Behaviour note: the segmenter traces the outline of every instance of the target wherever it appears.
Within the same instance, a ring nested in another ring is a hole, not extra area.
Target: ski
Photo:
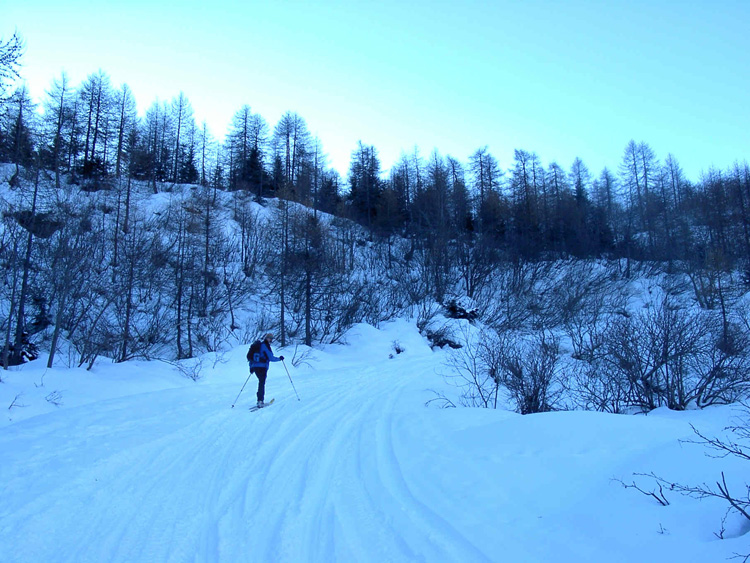
[[[273,403],[275,399],[271,399],[269,402],[264,404],[263,407],[253,406],[248,409],[252,412],[254,412],[263,408],[267,407]]]

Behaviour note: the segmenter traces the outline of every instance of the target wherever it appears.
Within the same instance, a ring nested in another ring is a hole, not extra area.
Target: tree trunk
[[[9,312],[6,329],[5,340],[3,350],[2,361],[3,369],[7,370],[9,366],[11,349],[12,319],[13,312],[16,307],[16,298],[17,276],[16,259],[18,255],[18,245],[15,241],[10,266],[10,271],[12,272],[11,287],[11,296],[9,305]]]
[[[128,344],[130,336],[130,328],[132,312],[132,297],[134,282],[136,243],[136,232],[133,228],[132,238],[131,253],[128,266],[127,293],[126,298],[126,306],[123,335],[123,340],[120,358],[122,363],[128,359]]]
[[[311,317],[312,285],[312,280],[311,265],[306,263],[305,292],[305,344],[308,346],[312,346],[312,321]]]
[[[19,297],[19,301],[14,342],[14,349],[9,359],[15,366],[23,362],[23,348],[25,329],[25,304],[30,285],[28,281],[31,264],[31,259],[33,240],[33,232],[29,230],[23,266],[21,292]],[[39,183],[39,167],[37,166],[35,178],[31,212],[32,221],[36,213],[36,207]]]
[[[60,293],[60,300],[58,304],[58,309],[55,316],[55,327],[53,333],[50,347],[50,351],[47,364],[47,368],[52,368],[59,338],[60,335],[64,309],[66,304],[67,290]]]

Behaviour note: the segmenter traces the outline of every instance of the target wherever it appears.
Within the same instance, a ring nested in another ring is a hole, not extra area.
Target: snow
[[[255,402],[255,378],[251,379],[233,409],[231,405],[248,376],[244,345],[222,356],[203,357],[201,379],[195,383],[165,362],[97,363],[91,371],[58,367],[45,369],[46,359],[0,374],[0,500],[0,559],[5,562],[197,561],[462,561],[718,561],[750,552],[742,519],[733,513],[726,520],[723,540],[717,539],[727,507],[717,499],[694,500],[666,490],[669,507],[619,483],[635,481],[648,491],[654,483],[633,473],[651,473],[685,484],[714,483],[724,470],[731,486],[741,493],[745,468],[739,460],[709,458],[703,446],[680,441],[695,439],[691,424],[710,436],[724,436],[738,409],[731,406],[684,412],[656,411],[644,417],[570,411],[523,416],[508,411],[464,408],[441,409],[428,402],[438,392],[457,398],[458,391],[440,377],[448,351],[432,350],[411,322],[397,321],[377,329],[359,324],[347,334],[346,343],[315,350],[275,349],[283,355],[301,400],[297,399],[282,363],[272,364],[266,393],[276,403],[254,414],[247,409]],[[291,359],[304,350],[311,356],[295,367]]]

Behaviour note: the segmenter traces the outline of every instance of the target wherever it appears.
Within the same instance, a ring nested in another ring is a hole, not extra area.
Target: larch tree
[[[106,155],[103,149],[103,141],[106,135],[107,118],[111,102],[111,87],[109,75],[100,70],[88,76],[79,89],[79,97],[82,103],[83,117],[85,124],[85,133],[83,167],[83,176],[97,178],[105,172]]]
[[[201,124],[198,137],[199,157],[199,184],[206,187],[208,184],[210,165],[210,155],[215,141],[209,129],[206,121],[204,120]]]
[[[274,129],[273,137],[274,153],[275,158],[279,160],[281,177],[277,180],[281,183],[278,187],[286,191],[288,196],[294,197],[299,188],[298,184],[303,168],[304,161],[309,155],[310,134],[303,118],[294,112],[286,112],[281,118]]]
[[[502,174],[497,160],[489,151],[487,145],[476,150],[471,156],[469,160],[469,168],[472,178],[472,187],[477,195],[478,199],[478,209],[482,207],[489,191],[496,191],[500,189],[502,181]]]
[[[121,88],[114,93],[113,105],[116,113],[115,130],[116,134],[115,163],[115,176],[120,179],[124,167],[123,164],[130,155],[128,148],[129,139],[137,126],[137,116],[136,101],[131,90],[127,84],[123,84]]]
[[[409,157],[406,153],[402,151],[399,159],[390,170],[390,185],[396,196],[401,211],[407,219],[411,216],[411,204],[415,190],[414,183],[414,175],[412,172],[411,162]]]
[[[617,184],[617,180],[613,173],[606,167],[602,169],[598,178],[592,182],[592,199],[595,205],[605,210],[608,223],[612,225],[614,221],[614,217],[616,201]]]
[[[567,203],[572,197],[571,189],[568,180],[568,176],[560,165],[556,162],[552,162],[547,166],[545,185],[546,192],[545,197],[547,209],[544,214],[547,218],[546,225],[546,236],[553,251],[563,253],[563,246],[566,218]]]
[[[180,92],[172,101],[170,108],[173,127],[172,133],[174,137],[173,154],[172,183],[191,183],[196,181],[197,171],[195,164],[195,151],[196,129],[192,106],[184,93]]]
[[[517,247],[522,255],[532,255],[540,250],[539,197],[538,190],[543,172],[539,157],[534,153],[518,149],[514,151],[515,164],[512,171],[511,186],[511,203],[513,208],[514,222],[514,233],[517,238]]]
[[[326,172],[328,160],[328,156],[324,151],[322,141],[317,137],[312,139],[310,151],[311,182],[312,198],[311,204],[317,217],[320,207],[320,194],[323,180]]]
[[[632,139],[626,146],[620,168],[620,174],[622,186],[626,191],[629,207],[635,208],[635,216],[638,221],[634,223],[635,229],[647,231],[649,247],[653,247],[654,241],[655,215],[656,203],[652,192],[656,191],[656,179],[658,175],[659,165],[654,152],[646,142],[637,143]]]
[[[595,247],[597,237],[594,234],[594,230],[598,228],[593,224],[590,206],[591,175],[587,167],[580,158],[575,158],[569,174],[570,181],[573,191],[572,209],[568,215],[569,233],[566,246],[568,251],[578,256],[582,256],[592,251]]]
[[[73,94],[67,75],[63,72],[60,78],[54,80],[50,89],[46,93],[44,101],[44,121],[45,139],[51,154],[51,160],[50,164],[55,174],[55,183],[56,189],[60,189],[60,179],[61,157],[65,149],[64,145],[65,139],[64,131],[72,114],[71,101]]]
[[[20,60],[24,51],[24,43],[17,31],[6,41],[0,40],[0,103],[4,102],[6,89],[17,79],[20,78],[19,70],[21,65]]]
[[[4,136],[6,141],[1,154],[7,158],[16,165],[16,169],[12,183],[18,178],[21,166],[31,166],[35,156],[35,144],[34,139],[36,107],[31,98],[26,85],[22,84],[11,96],[7,102],[3,128],[6,132]]]
[[[363,144],[360,140],[356,150],[352,153],[348,180],[350,191],[349,197],[353,208],[355,218],[371,229],[381,189],[380,174],[381,166],[376,147]]]
[[[268,136],[268,126],[262,116],[252,113],[249,105],[245,105],[233,115],[227,140],[228,148],[231,157],[230,162],[230,185],[232,189],[255,190],[259,198],[263,196],[263,189],[265,172],[264,167],[264,161]]]

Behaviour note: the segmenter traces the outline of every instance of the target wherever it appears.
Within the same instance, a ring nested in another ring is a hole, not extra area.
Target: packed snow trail
[[[446,520],[410,494],[394,450],[393,435],[399,397],[415,375],[407,378],[394,360],[391,365],[324,372],[299,388],[305,401],[296,401],[279,365],[269,383],[278,399],[273,408],[250,414],[246,406],[254,400],[253,379],[235,409],[229,409],[227,387],[190,387],[104,401],[40,417],[9,428],[7,439],[30,444],[31,450],[17,450],[6,466],[24,467],[24,472],[5,484],[28,503],[2,507],[3,537],[36,538],[5,554],[20,561],[218,561],[433,560],[444,558],[466,561],[490,560]],[[56,435],[54,442],[34,447],[35,437]]]
[[[743,550],[727,541],[717,545],[706,517],[682,521],[694,505],[675,501],[675,511],[663,510],[611,483],[612,477],[640,470],[675,470],[674,459],[683,454],[676,438],[690,436],[689,422],[712,422],[708,413],[694,413],[689,421],[674,417],[630,417],[577,412],[523,417],[511,413],[481,409],[436,409],[423,406],[439,382],[437,357],[415,331],[396,324],[396,334],[407,352],[388,359],[393,335],[362,326],[350,336],[351,346],[319,352],[314,369],[292,371],[302,401],[297,401],[281,365],[271,366],[267,392],[277,399],[273,407],[252,413],[247,408],[256,402],[253,378],[234,408],[230,404],[247,375],[242,349],[198,384],[189,383],[57,409],[10,424],[0,430],[0,559],[4,562],[173,562],[488,561],[635,561],[646,552],[658,560],[705,561]],[[678,467],[685,479],[698,476],[704,455],[700,451]],[[152,381],[156,375],[134,371],[128,376]],[[708,516],[723,515],[723,507],[712,508]],[[659,533],[660,525],[675,535]]]

